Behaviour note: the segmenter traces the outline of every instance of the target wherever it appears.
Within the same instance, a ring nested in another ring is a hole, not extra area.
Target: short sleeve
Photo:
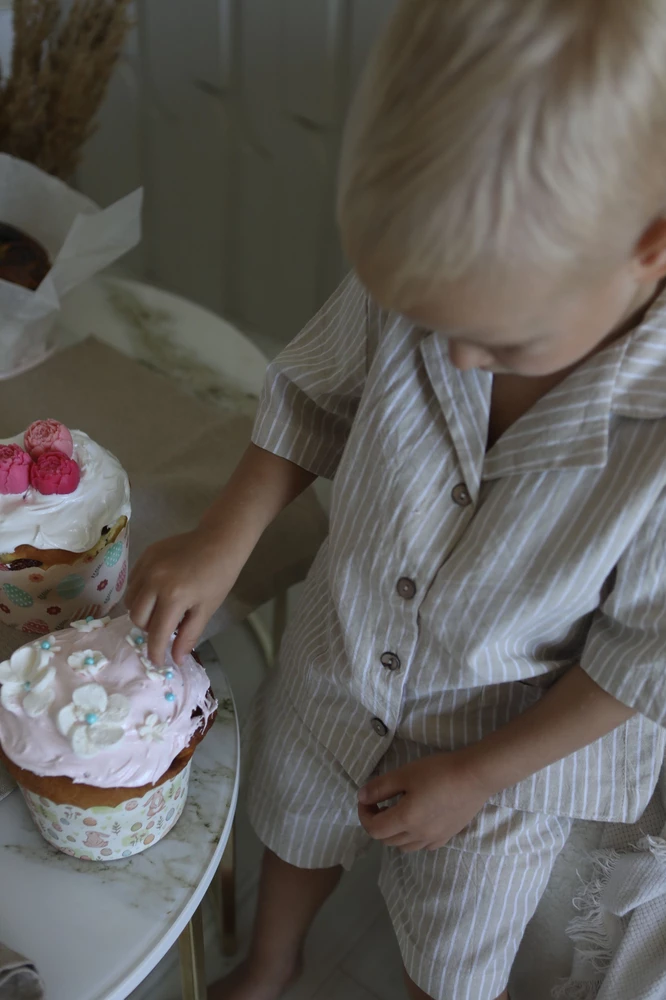
[[[582,667],[594,681],[620,701],[657,723],[666,726],[666,499],[663,495],[617,565],[611,592],[593,620],[581,663]]]
[[[367,377],[367,341],[368,307],[367,296],[358,279],[352,273],[342,284],[308,325],[269,366],[252,438],[256,445],[293,462],[318,476],[333,478],[349,435]]]

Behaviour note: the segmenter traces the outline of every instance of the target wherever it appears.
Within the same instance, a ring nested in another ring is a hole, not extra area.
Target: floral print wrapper
[[[94,547],[71,564],[43,565],[36,559],[24,559],[0,564],[0,621],[28,633],[45,634],[68,627],[72,622],[90,616],[97,618],[105,616],[122,600],[126,586],[128,569],[129,524],[125,525],[119,533],[111,532],[106,543],[104,535]]]
[[[58,803],[19,786],[36,825],[47,842],[65,854],[83,860],[104,862],[126,858],[143,851],[157,843],[167,835],[181,816],[186,802],[191,764],[191,760],[178,774],[140,796],[130,798],[115,806],[97,806],[88,808]]]

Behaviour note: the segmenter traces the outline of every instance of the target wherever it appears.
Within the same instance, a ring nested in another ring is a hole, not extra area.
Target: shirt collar
[[[666,417],[666,295],[665,291],[657,299],[640,325],[633,331],[590,358],[543,398],[501,437],[489,452],[485,452],[492,381],[492,376],[482,371],[460,372],[449,362],[446,336],[430,332],[421,342],[420,348],[426,371],[443,411],[469,492],[476,497],[482,479],[491,480],[514,474],[586,467],[603,468],[607,461],[613,416],[652,420]]]

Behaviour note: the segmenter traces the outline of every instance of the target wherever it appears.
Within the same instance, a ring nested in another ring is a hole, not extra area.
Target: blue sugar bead
[[[168,702],[172,702],[175,701],[175,694],[170,691],[165,694],[165,698]]]
[[[93,725],[98,721],[98,717],[96,713],[90,712],[85,716],[85,720],[88,725]]]
[[[164,675],[167,680],[172,680],[174,676],[174,674],[172,670],[167,670]]]
[[[45,650],[49,650],[51,648],[51,644],[49,640],[45,640],[41,642],[41,648]]]
[[[95,658],[91,656],[89,656],[85,658],[84,663],[85,665],[90,666],[95,664]]]

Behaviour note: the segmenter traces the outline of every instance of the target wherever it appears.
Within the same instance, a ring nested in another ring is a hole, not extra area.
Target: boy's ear
[[[660,280],[666,276],[666,217],[659,217],[651,223],[639,240],[634,251],[634,264],[638,271],[639,280],[646,283]]]

